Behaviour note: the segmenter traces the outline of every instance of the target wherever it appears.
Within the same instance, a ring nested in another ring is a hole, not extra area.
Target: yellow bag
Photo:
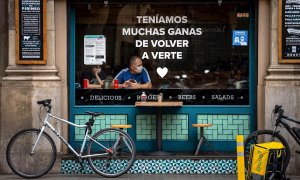
[[[281,173],[281,172],[283,168],[283,160],[284,160],[283,156],[285,148],[282,143],[278,142],[271,142],[267,143],[255,144],[251,146],[249,161],[248,168],[248,179],[265,179],[273,173],[273,177],[276,173]]]

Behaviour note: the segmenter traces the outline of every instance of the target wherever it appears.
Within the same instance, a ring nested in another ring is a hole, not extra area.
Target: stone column
[[[7,67],[8,61],[7,63],[8,55],[8,31],[7,16],[8,18],[7,11],[7,0],[3,1],[0,1],[0,17],[3,17],[1,18],[0,19],[0,37],[1,41],[0,46],[0,96],[1,98],[2,90],[2,83],[1,79],[5,76],[5,68]],[[1,131],[1,127],[0,130],[0,141],[2,138]],[[1,100],[0,102],[0,110],[1,108]],[[1,173],[1,167],[0,169],[0,175]],[[0,123],[1,121],[1,116],[0,117]],[[3,145],[1,144],[0,144],[1,146]],[[1,110],[0,113],[1,114]]]
[[[5,149],[10,138],[18,131],[25,128],[38,128],[40,123],[38,116],[39,107],[36,102],[37,100],[48,99],[48,98],[52,99],[53,111],[52,113],[58,116],[62,116],[61,107],[61,78],[57,75],[58,71],[56,64],[55,39],[54,4],[54,0],[47,0],[46,6],[47,10],[46,16],[47,22],[46,26],[47,34],[47,65],[16,65],[16,56],[15,45],[16,41],[15,30],[15,0],[8,0],[8,30],[9,34],[8,45],[8,65],[5,70],[7,75],[2,79],[1,108],[1,118],[0,131],[1,135],[0,144],[1,142],[0,151],[0,167],[3,173],[11,172],[7,165],[5,155]],[[58,152],[61,152],[61,143],[56,137],[55,140]],[[60,123],[53,123],[53,125],[60,133],[62,129]],[[54,171],[60,171],[60,164],[54,167]]]
[[[258,75],[257,96],[257,129],[264,129],[265,111],[264,112],[265,90],[265,83],[264,78],[267,74],[267,69],[269,65],[270,54],[270,50],[269,46],[270,42],[270,35],[269,31],[270,27],[270,0],[260,0],[259,2],[258,23]]]
[[[285,111],[285,114],[296,119],[300,119],[300,113],[299,109],[300,105],[300,64],[279,64],[278,61],[278,0],[271,0],[271,12],[270,16],[271,22],[271,30],[270,28],[271,39],[270,48],[271,52],[270,57],[270,65],[268,69],[268,75],[265,79],[266,83],[265,94],[265,128],[268,129],[272,128],[271,113],[273,109],[276,104],[282,105]],[[296,144],[292,137],[284,130],[279,132],[285,137],[288,142],[291,149],[291,158],[290,163],[288,169],[288,174],[300,174],[300,171],[296,171],[298,166],[299,168],[300,162],[297,154],[295,157],[295,147],[299,148]],[[290,126],[295,126],[295,124],[291,122]]]

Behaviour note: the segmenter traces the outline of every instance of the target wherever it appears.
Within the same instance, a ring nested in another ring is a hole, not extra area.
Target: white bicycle
[[[91,137],[92,127],[95,121],[95,117],[101,115],[101,113],[87,112],[86,113],[92,116],[85,125],[80,125],[72,123],[66,120],[52,115],[51,112],[51,99],[46,100],[36,102],[41,106],[40,111],[41,112],[42,106],[47,113],[43,121],[43,125],[38,129],[25,129],[15,134],[9,142],[6,151],[6,156],[9,167],[18,175],[25,178],[36,178],[44,175],[50,171],[54,165],[57,153],[56,146],[53,140],[49,134],[44,131],[46,127],[52,130],[57,137],[77,156],[82,168],[82,159],[87,158],[90,166],[96,173],[106,177],[117,177],[127,172],[134,163],[136,155],[136,150],[134,142],[130,136],[124,131],[117,129],[109,128],[98,131]],[[63,138],[49,122],[49,120],[58,120],[76,127],[85,128],[85,134],[80,152],[76,152],[72,146]],[[86,153],[84,154],[85,145],[88,140],[89,142]]]

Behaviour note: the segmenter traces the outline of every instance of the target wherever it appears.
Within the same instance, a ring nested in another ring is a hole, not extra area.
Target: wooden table
[[[160,156],[162,156],[171,155],[175,153],[171,153],[162,151],[162,108],[165,107],[179,107],[183,106],[183,102],[179,101],[169,101],[155,102],[157,101],[142,102],[138,101],[140,102],[136,102],[135,105],[137,107],[155,107],[157,108],[156,115],[156,122],[157,120],[156,127],[156,151],[150,153],[149,155]]]

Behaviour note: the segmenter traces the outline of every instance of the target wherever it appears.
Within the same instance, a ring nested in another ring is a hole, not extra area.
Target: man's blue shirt
[[[143,68],[141,73],[136,74],[132,74],[129,69],[130,68],[128,68],[121,70],[116,76],[114,79],[118,79],[118,83],[121,84],[122,84],[126,81],[132,79],[136,80],[138,84],[144,84],[148,82],[152,82],[151,81],[148,71],[144,68]]]

